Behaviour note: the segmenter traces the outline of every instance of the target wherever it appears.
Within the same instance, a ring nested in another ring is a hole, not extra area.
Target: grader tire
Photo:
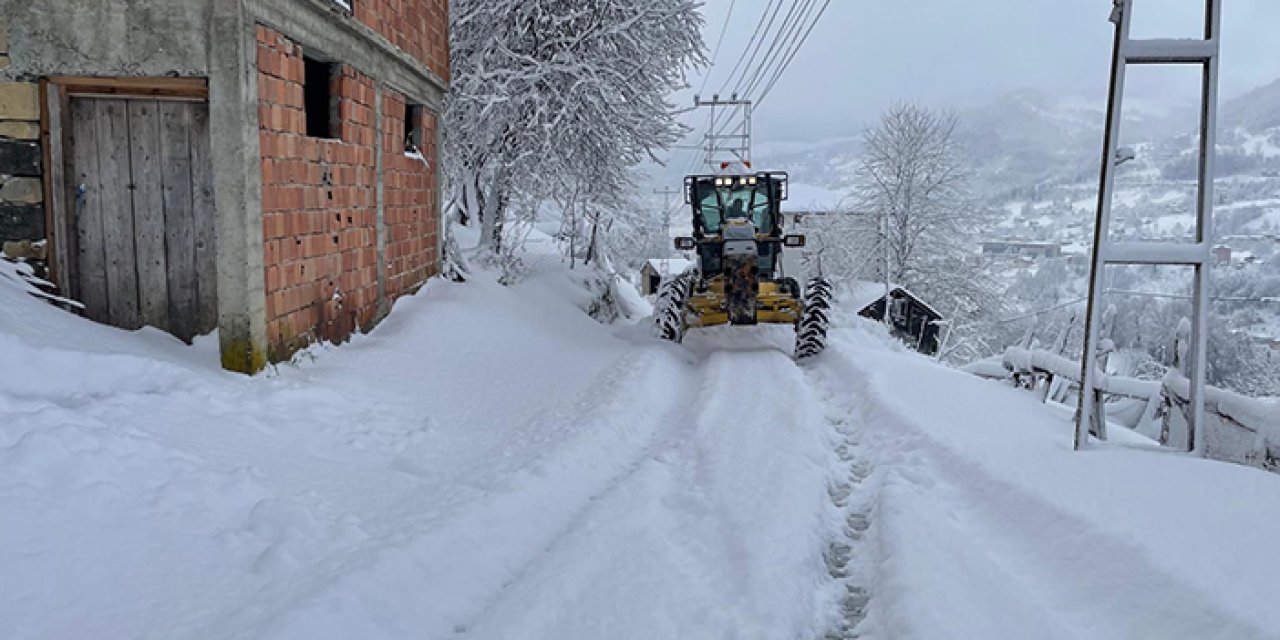
[[[685,329],[684,318],[684,311],[693,286],[693,274],[687,273],[667,280],[660,285],[654,316],[654,333],[662,339],[677,343],[682,341]]]
[[[825,349],[827,342],[827,334],[830,323],[829,316],[831,310],[832,288],[827,279],[815,278],[809,281],[806,287],[804,299],[804,307],[800,321],[797,326],[795,354],[796,358],[801,360],[817,356]]]

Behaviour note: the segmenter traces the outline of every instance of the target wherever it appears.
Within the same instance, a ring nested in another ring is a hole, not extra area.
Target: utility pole
[[[1194,276],[1186,372],[1189,406],[1185,412],[1188,449],[1200,456],[1205,452],[1207,426],[1204,408],[1212,252],[1215,161],[1222,0],[1205,0],[1205,23],[1202,39],[1130,39],[1133,0],[1114,0],[1110,19],[1115,25],[1110,86],[1090,272],[1090,280],[1074,444],[1076,450],[1087,447],[1090,432],[1105,440],[1104,392],[1101,383],[1106,320],[1104,276],[1108,265],[1173,265],[1193,268]],[[1111,238],[1112,202],[1118,165],[1133,158],[1133,151],[1119,148],[1127,70],[1130,65],[1158,65],[1198,65],[1202,79],[1199,121],[1199,164],[1196,206],[1196,235],[1194,243],[1122,241]]]
[[[654,188],[652,193],[664,195],[663,222],[663,241],[666,246],[666,250],[670,250],[671,237],[670,230],[672,209],[671,204],[671,197],[677,194],[681,191],[670,187],[666,187],[661,189]],[[668,275],[669,267],[669,260],[662,261],[662,276]]]
[[[702,100],[699,95],[694,95],[694,107],[711,107],[711,125],[705,137],[705,163],[714,167],[724,159],[746,163],[750,162],[751,142],[751,124],[752,100],[740,99],[736,93],[727,100],[722,100],[719,95],[713,95],[711,100]],[[729,120],[722,126],[718,126],[718,112],[726,112],[725,117]],[[737,124],[730,130],[730,125],[736,120]],[[726,158],[720,154],[727,154],[731,157]]]
[[[891,279],[891,262],[890,221],[889,210],[885,208],[881,216],[882,230],[883,236],[882,241],[883,247],[885,295],[884,300],[884,306],[883,321],[891,333],[894,327],[891,317],[892,288]]]

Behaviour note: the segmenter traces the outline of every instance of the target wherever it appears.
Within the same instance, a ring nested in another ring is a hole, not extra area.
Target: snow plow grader
[[[693,237],[675,238],[675,249],[698,253],[695,268],[665,280],[659,289],[654,321],[657,336],[679,343],[689,329],[725,325],[790,324],[796,331],[795,356],[799,359],[815,356],[825,348],[831,297],[831,284],[822,278],[810,278],[803,290],[797,280],[782,273],[782,251],[804,247],[804,235],[784,235],[780,204],[786,199],[788,175],[783,172],[751,172],[749,165],[725,166],[718,175],[687,176],[684,182],[685,201],[692,209]]]

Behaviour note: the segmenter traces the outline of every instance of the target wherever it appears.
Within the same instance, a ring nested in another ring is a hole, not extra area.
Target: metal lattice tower
[[[1187,371],[1189,383],[1188,448],[1197,453],[1204,452],[1204,407],[1210,270],[1211,266],[1213,187],[1217,118],[1221,15],[1221,0],[1206,0],[1204,39],[1130,39],[1133,0],[1115,0],[1111,20],[1116,24],[1107,119],[1092,258],[1079,407],[1076,416],[1075,449],[1085,446],[1090,431],[1105,439],[1105,423],[1098,365],[1103,319],[1102,297],[1104,272],[1108,265],[1163,265],[1188,266],[1194,269],[1192,328]],[[1199,65],[1202,69],[1199,164],[1195,238],[1193,243],[1157,242],[1114,242],[1109,237],[1112,219],[1112,206],[1127,66],[1132,65],[1173,65]],[[1156,0],[1148,0],[1155,10]]]
[[[752,101],[739,98],[737,94],[733,94],[729,100],[722,100],[719,95],[714,95],[710,101],[703,101],[699,95],[694,97],[695,107],[711,107],[711,124],[704,138],[705,163],[712,166],[718,166],[721,161],[742,162],[749,162],[751,149],[751,125]]]

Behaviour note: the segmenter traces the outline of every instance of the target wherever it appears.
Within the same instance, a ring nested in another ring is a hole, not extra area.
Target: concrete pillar
[[[436,217],[437,226],[436,231],[436,274],[443,273],[446,247],[446,233],[452,233],[452,228],[447,228],[450,222],[445,209],[443,147],[443,137],[444,121],[443,108],[435,107],[429,107],[434,117],[434,134],[435,140],[433,162],[431,174],[435,191]]]
[[[209,44],[209,75],[211,158],[214,177],[215,205],[218,215],[216,230],[218,253],[217,273],[219,332],[222,366],[229,370],[253,374],[267,364],[266,310],[261,195],[261,168],[257,111],[256,41],[253,24],[240,0],[213,2]]]
[[[385,218],[385,150],[383,106],[386,85],[375,80],[374,117],[374,142],[376,185],[375,189],[376,199],[376,218],[375,222],[376,238],[377,281],[377,312],[374,322],[380,322],[390,311],[390,301],[387,288],[388,279],[386,255],[387,233]]]

